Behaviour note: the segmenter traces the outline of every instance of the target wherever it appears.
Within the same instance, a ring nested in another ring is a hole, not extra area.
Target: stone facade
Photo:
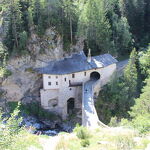
[[[81,89],[83,84],[92,78],[92,73],[96,73],[100,75],[100,79],[98,80],[99,84],[97,84],[96,89],[95,91],[98,93],[101,87],[109,81],[110,77],[114,72],[116,69],[116,64],[114,63],[105,67],[98,68],[84,71],[67,74],[60,75],[48,74],[43,74],[43,89],[40,90],[41,98],[41,105],[46,109],[59,114],[64,119],[66,119],[69,114],[69,107],[80,108],[80,107],[82,104],[82,93],[81,95],[82,90]],[[69,101],[70,101],[73,100],[72,104],[70,103],[69,105]]]

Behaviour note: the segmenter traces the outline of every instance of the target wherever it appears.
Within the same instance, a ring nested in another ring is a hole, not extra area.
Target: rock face
[[[49,28],[46,32],[45,38],[41,39],[34,33],[31,35],[31,39],[29,39],[28,49],[33,54],[30,56],[14,57],[9,60],[7,65],[7,69],[11,72],[11,76],[10,76],[2,81],[1,85],[1,90],[5,91],[5,99],[7,99],[7,101],[17,101],[22,100],[28,102],[35,100],[38,101],[40,100],[39,93],[40,88],[41,90],[42,84],[42,80],[41,76],[34,72],[34,68],[39,67],[41,67],[45,65],[45,63],[51,60],[56,59],[63,57],[64,52],[63,51],[61,39],[57,37],[55,41],[50,39],[50,41],[48,40],[45,42],[45,39],[50,37],[55,38],[53,37],[57,35],[53,32]],[[40,53],[41,49],[44,51],[43,54]],[[52,46],[53,44],[53,48],[49,48],[51,44]],[[44,41],[42,43],[41,45],[41,41]],[[43,46],[44,44],[45,48],[41,46]]]
[[[20,101],[27,102],[36,101],[40,101],[40,97],[39,93],[42,88],[42,77],[34,71],[34,68],[42,67],[46,65],[46,63],[52,60],[57,60],[69,54],[63,51],[63,43],[61,37],[54,31],[50,28],[48,29],[47,29],[44,36],[40,37],[35,33],[34,29],[31,29],[31,36],[29,40],[28,41],[28,51],[29,51],[31,55],[24,56],[20,57],[17,56],[10,58],[7,64],[7,68],[11,73],[11,75],[5,79],[1,80],[0,83],[1,85],[0,90],[3,90],[5,94],[2,98],[7,100],[8,101]],[[77,46],[73,46],[74,51],[78,51],[76,49],[82,48],[82,40],[81,40],[75,45]]]

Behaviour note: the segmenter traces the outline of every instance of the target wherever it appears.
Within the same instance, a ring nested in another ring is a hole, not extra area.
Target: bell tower
[[[88,50],[88,55],[87,60],[90,64],[91,60],[91,49]]]

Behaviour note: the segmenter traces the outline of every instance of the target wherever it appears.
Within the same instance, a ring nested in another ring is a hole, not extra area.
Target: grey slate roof
[[[87,61],[87,57],[85,55],[83,51],[80,52],[75,54],[74,53],[71,57],[65,58],[61,60],[57,61],[53,61],[49,62],[47,66],[42,68],[38,68],[36,69],[39,73],[44,74],[49,74],[60,75],[73,73],[78,72],[94,69],[108,66],[109,65],[113,64],[117,62],[117,60],[113,58],[110,54],[106,54],[97,56],[91,58],[91,62],[90,63]]]

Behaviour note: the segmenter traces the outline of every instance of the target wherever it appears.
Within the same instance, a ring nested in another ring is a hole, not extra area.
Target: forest
[[[150,133],[150,44],[150,0],[0,0],[0,14],[4,18],[0,20],[0,24],[5,32],[2,36],[0,34],[0,79],[4,76],[9,76],[11,73],[5,68],[9,59],[15,56],[31,55],[28,49],[28,40],[31,35],[31,30],[35,30],[40,38],[44,35],[47,28],[53,28],[60,36],[63,40],[63,50],[69,52],[71,46],[76,44],[76,43],[80,38],[84,39],[84,50],[86,54],[89,48],[91,49],[92,55],[97,55],[107,53],[112,54],[116,59],[120,60],[129,59],[128,64],[121,75],[116,73],[108,84],[104,86],[100,92],[96,103],[96,107],[100,120],[106,124],[117,126],[120,125],[126,125],[137,129],[142,134]],[[11,120],[15,122],[13,126],[16,126],[16,122]],[[20,129],[16,128],[18,133]]]
[[[79,37],[83,37],[85,40],[85,50],[91,47],[93,55],[97,53],[103,53],[108,52],[113,54],[116,56],[124,55],[128,55],[134,47],[138,52],[142,46],[142,48],[147,48],[150,36],[150,19],[149,15],[150,11],[150,5],[148,0],[95,0],[91,1],[79,0],[17,0],[2,0],[0,4],[0,10],[4,15],[3,23],[8,23],[8,27],[4,42],[8,49],[9,54],[13,52],[20,53],[23,51],[27,51],[27,40],[30,35],[30,29],[34,26],[37,33],[41,36],[43,35],[46,28],[50,27],[54,27],[56,31],[60,34],[63,39],[64,50],[69,50],[69,45],[74,44]]]

